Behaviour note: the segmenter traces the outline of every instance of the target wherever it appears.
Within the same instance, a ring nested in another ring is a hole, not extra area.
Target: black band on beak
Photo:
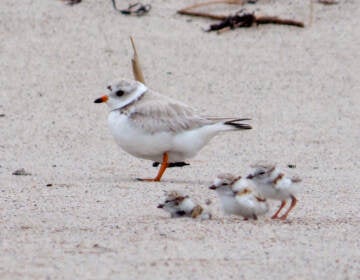
[[[109,96],[105,95],[101,97],[95,100],[94,99],[94,103],[100,103],[107,102],[109,98],[107,97]]]
[[[102,103],[103,102],[102,98],[97,98],[99,99],[94,100],[94,103]]]

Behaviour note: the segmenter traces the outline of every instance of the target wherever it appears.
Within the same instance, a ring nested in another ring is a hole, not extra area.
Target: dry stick
[[[135,79],[136,80],[144,84],[145,84],[144,76],[143,75],[137,53],[134,41],[132,37],[131,35],[130,38],[134,53],[132,60],[131,58],[133,74]]]
[[[255,17],[255,23],[258,24],[273,24],[290,25],[300,27],[304,27],[304,23],[297,21],[289,19],[282,19],[278,17],[274,16],[263,16],[259,17]]]
[[[309,27],[312,26],[313,21],[314,7],[313,0],[310,0],[310,11],[309,20],[309,24],[308,22]]]
[[[206,6],[214,4],[234,4],[243,5],[245,1],[241,0],[213,0],[215,1],[210,1],[202,3],[195,4],[184,8],[176,12],[180,14],[193,16],[204,17],[212,19],[221,20],[225,19],[228,16],[216,15],[202,12],[198,12],[192,11],[191,10],[199,7]]]
[[[193,16],[202,17],[213,19],[219,20],[223,20],[228,16],[220,15],[216,15],[202,12],[198,12],[190,11],[183,9],[184,10],[179,10],[178,13],[180,14]]]
[[[186,10],[190,10],[196,8],[204,6],[206,6],[214,4],[234,4],[243,5],[244,3],[244,1],[242,0],[214,0],[212,1],[211,1],[200,3],[195,4],[182,9],[180,11]]]
[[[318,0],[318,4],[319,3],[327,5],[331,5],[338,4],[338,1],[336,0]]]
[[[256,24],[275,24],[288,25],[300,27],[304,27],[304,23],[296,21],[288,19],[283,19],[276,17],[268,16],[264,16],[258,17],[254,16],[254,20],[253,23]],[[238,23],[233,26],[226,26],[222,28],[217,30],[217,33],[220,34],[233,29],[235,28],[244,27],[249,27],[240,24],[242,23]],[[212,30],[207,30],[210,31]]]

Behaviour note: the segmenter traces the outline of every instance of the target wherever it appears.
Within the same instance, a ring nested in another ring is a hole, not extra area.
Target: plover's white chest
[[[234,197],[235,196],[222,195],[218,196],[220,197],[222,208],[225,213],[231,215],[231,214],[236,215],[241,215],[242,210],[241,207]]]
[[[256,183],[257,188],[260,193],[266,198],[278,200],[284,200],[290,198],[291,195],[294,194],[294,187],[289,178],[283,178],[275,183],[272,181],[260,182]]]
[[[255,214],[256,215],[261,215],[265,214],[268,210],[268,205],[266,201],[258,201],[256,197],[252,194],[248,194],[246,195],[236,196],[236,199],[240,206],[242,211],[242,216],[247,217],[251,217]]]
[[[171,149],[172,145],[172,135],[166,132],[150,134],[145,131],[139,127],[133,126],[130,118],[125,114],[121,114],[118,110],[114,110],[109,113],[108,119],[108,123],[110,130],[116,141],[119,146],[124,150],[133,156],[161,162],[163,153]]]

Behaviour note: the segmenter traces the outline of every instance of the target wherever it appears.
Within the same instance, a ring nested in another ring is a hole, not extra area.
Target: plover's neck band
[[[283,173],[279,173],[281,174],[277,174],[279,175],[272,181],[273,185],[277,185],[277,183],[281,180],[283,180],[281,179],[285,176],[284,175]]]

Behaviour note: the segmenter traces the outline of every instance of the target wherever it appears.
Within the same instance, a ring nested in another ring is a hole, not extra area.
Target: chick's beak
[[[211,185],[210,187],[209,185],[209,189],[214,190],[218,189],[217,188],[215,185]]]
[[[164,204],[160,204],[156,207],[159,208],[163,208],[164,206]]]
[[[250,174],[247,176],[247,179],[253,179],[254,177],[254,175]]]
[[[95,100],[94,99],[94,103],[100,103],[107,102],[109,98],[107,95],[105,95],[101,97]]]

